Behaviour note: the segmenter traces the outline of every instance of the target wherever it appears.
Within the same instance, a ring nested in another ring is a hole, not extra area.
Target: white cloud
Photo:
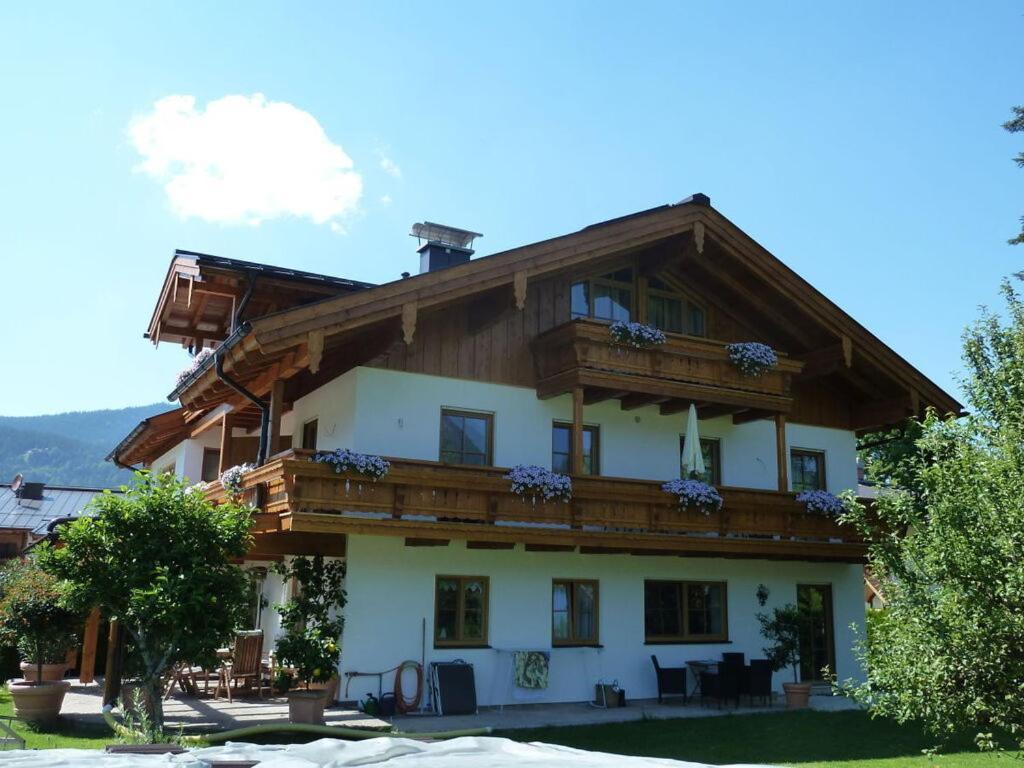
[[[391,196],[387,194],[383,194],[385,195],[380,196],[379,201],[381,204],[386,206],[392,204],[393,200]]]
[[[381,169],[390,176],[397,179],[402,177],[402,170],[392,158],[385,154],[379,154],[379,164]]]
[[[192,95],[172,95],[156,101],[151,111],[132,120],[128,130],[131,142],[143,158],[137,169],[162,182],[173,210],[183,217],[195,217],[213,222],[258,225],[263,221],[287,216],[306,218],[318,224],[329,224],[334,232],[344,232],[342,219],[356,211],[362,194],[362,178],[341,146],[331,142],[314,116],[286,102],[269,101],[260,93],[251,96],[231,95],[209,102],[203,110]]]

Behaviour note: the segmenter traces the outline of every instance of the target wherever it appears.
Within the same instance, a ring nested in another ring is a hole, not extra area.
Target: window
[[[552,431],[552,471],[564,474],[570,474],[572,465],[572,428],[570,424],[555,422]],[[583,474],[590,475],[599,475],[599,427],[583,425]]]
[[[728,640],[726,600],[726,584],[722,582],[687,582],[647,580],[645,584],[645,642],[718,642]]]
[[[201,478],[202,482],[211,482],[218,479],[220,467],[220,449],[204,448],[202,461]]]
[[[318,427],[318,419],[313,419],[304,423],[302,430],[302,437],[301,448],[308,450],[316,450]]]
[[[493,415],[442,409],[441,420],[440,458],[443,463],[485,466],[492,464],[492,445]]]
[[[571,290],[571,314],[574,319],[588,317],[612,322],[617,321],[627,321],[631,320],[633,297],[633,271],[631,266],[606,275],[573,284]]]
[[[264,567],[251,569],[247,571],[249,582],[248,607],[249,619],[249,629],[261,629],[262,610],[268,603],[263,594],[267,571]]]
[[[705,473],[699,479],[708,484],[721,485],[721,451],[720,440],[716,438],[700,438],[702,456],[705,466]],[[682,460],[685,437],[680,435],[680,465],[682,474]]]
[[[792,449],[790,453],[790,470],[792,489],[795,492],[826,489],[825,459],[825,452],[799,449]]]
[[[646,322],[666,332],[705,336],[705,314],[702,307],[685,297],[658,278],[648,277]]]
[[[435,646],[487,645],[487,623],[488,579],[484,577],[439,576],[436,581],[435,602]]]
[[[592,645],[598,643],[598,582],[593,580],[554,580],[552,590],[552,645]]]

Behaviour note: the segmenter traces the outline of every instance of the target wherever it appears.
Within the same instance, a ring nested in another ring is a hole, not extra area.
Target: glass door
[[[828,667],[831,672],[835,672],[832,594],[831,585],[797,585],[798,608],[806,620],[800,643],[800,678],[802,682],[824,682],[823,668]]]

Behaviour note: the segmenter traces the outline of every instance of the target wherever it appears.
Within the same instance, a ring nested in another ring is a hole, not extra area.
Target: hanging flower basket
[[[829,492],[821,490],[803,491],[796,496],[796,501],[804,504],[808,513],[816,514],[831,517],[837,517],[845,511],[845,505],[839,497]]]
[[[707,515],[719,510],[723,504],[722,498],[716,489],[712,486],[699,480],[687,479],[675,479],[662,484],[662,490],[677,497],[679,506],[683,508],[695,508]]]
[[[773,349],[767,345],[757,342],[744,342],[725,345],[730,359],[743,376],[757,377],[774,367],[778,361],[777,355]]]
[[[204,365],[209,358],[213,356],[213,351],[209,349],[203,349],[192,358],[190,364],[177,375],[176,384],[179,386]]]
[[[531,498],[535,504],[538,498],[544,502],[552,501],[567,502],[571,500],[572,494],[571,477],[534,465],[515,465],[504,478],[512,482],[512,492],[524,498]]]
[[[646,349],[663,344],[667,341],[664,332],[657,328],[636,322],[629,322],[617,321],[609,326],[609,332],[613,342],[617,346],[628,347],[636,349]]]
[[[248,472],[256,468],[256,464],[244,463],[243,464],[234,466],[226,470],[221,474],[220,481],[225,491],[232,495],[236,495],[242,492],[241,483],[244,475]]]
[[[378,455],[363,454],[347,449],[339,449],[331,452],[317,452],[310,458],[311,462],[331,465],[336,473],[350,472],[367,478],[375,482],[385,476],[390,469],[390,462]]]

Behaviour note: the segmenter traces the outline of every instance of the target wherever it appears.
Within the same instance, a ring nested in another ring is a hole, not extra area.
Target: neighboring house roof
[[[698,254],[713,253],[715,257],[692,262],[698,269],[753,306],[762,306],[769,293],[786,308],[764,317],[794,340],[790,353],[808,353],[807,367],[822,364],[814,355],[827,352],[830,359],[840,347],[848,374],[865,388],[885,392],[877,398],[876,413],[865,413],[864,421],[876,427],[933,406],[941,413],[962,414],[961,404],[711,206],[709,197],[698,193],[682,201],[594,224],[578,231],[449,267],[261,316],[256,316],[235,328],[220,347],[226,373],[259,395],[277,378],[287,378],[306,368],[315,372],[331,337],[344,338],[374,326],[399,322],[407,340],[412,338],[418,313],[432,311],[490,290],[511,288],[519,305],[532,281],[631,251],[687,241]],[[199,413],[237,396],[216,376],[210,360],[174,389],[168,399],[180,399],[188,414]],[[723,267],[719,258],[728,255],[730,268]],[[739,280],[731,270],[741,271],[747,280]]]
[[[0,529],[29,531],[37,535],[46,535],[49,523],[60,518],[79,516],[91,500],[98,495],[104,493],[105,489],[93,488],[44,486],[42,502],[22,502],[11,489],[9,485],[0,485]]]

